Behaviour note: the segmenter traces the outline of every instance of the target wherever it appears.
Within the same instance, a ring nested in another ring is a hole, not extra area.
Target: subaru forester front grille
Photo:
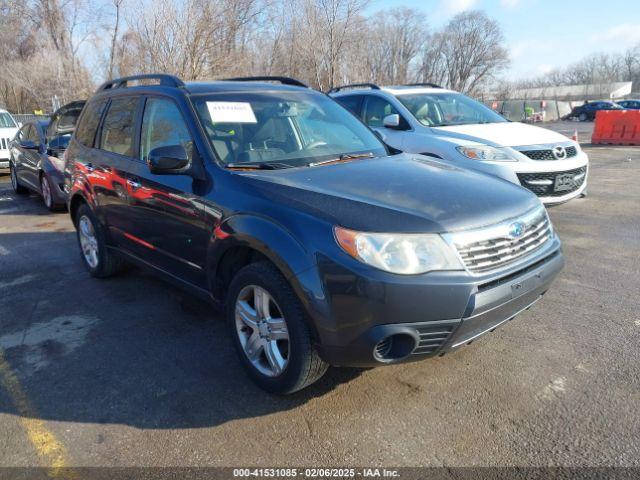
[[[530,214],[518,219],[495,226],[468,232],[452,235],[452,240],[466,268],[472,273],[482,273],[508,266],[510,264],[536,251],[552,238],[553,234],[552,227],[545,210],[541,208]]]

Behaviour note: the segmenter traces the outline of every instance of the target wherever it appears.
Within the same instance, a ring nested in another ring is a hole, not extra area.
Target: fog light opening
[[[389,362],[401,360],[409,355],[416,348],[416,341],[411,335],[405,334],[395,334],[384,338],[376,344],[373,350],[373,354],[375,359],[381,362]]]

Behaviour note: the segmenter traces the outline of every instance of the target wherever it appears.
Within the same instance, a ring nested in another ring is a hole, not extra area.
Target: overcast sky
[[[446,23],[455,13],[468,9],[480,9],[499,22],[503,30],[512,61],[510,75],[514,78],[531,77],[579,60],[591,52],[622,52],[628,47],[640,42],[640,0],[609,0],[605,2],[596,0],[383,0],[372,0],[368,10],[372,12],[386,8],[404,6],[415,8],[425,12],[430,26],[437,28]]]

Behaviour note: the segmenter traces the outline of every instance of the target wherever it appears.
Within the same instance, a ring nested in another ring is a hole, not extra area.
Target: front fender
[[[238,214],[230,217],[216,228],[216,233],[212,239],[208,256],[208,264],[215,269],[219,261],[227,250],[237,246],[244,246],[249,247],[261,253],[274,263],[288,280],[297,274],[313,266],[315,262],[313,257],[301,242],[296,239],[287,229],[267,218],[254,215]]]
[[[274,264],[288,281],[309,315],[314,318],[326,315],[328,310],[322,285],[316,266],[316,255],[288,229],[266,217],[243,214],[237,214],[224,221],[216,228],[208,249],[207,260],[207,269],[209,273],[210,291],[215,292],[213,283],[224,255],[235,247],[248,247],[260,253]],[[318,334],[314,321],[310,325],[313,332]],[[214,298],[219,302],[224,302],[224,298]]]

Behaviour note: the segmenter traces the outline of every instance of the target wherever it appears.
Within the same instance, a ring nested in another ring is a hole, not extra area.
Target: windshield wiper
[[[331,159],[317,162],[309,163],[308,166],[311,167],[333,163],[337,163],[339,162],[357,159],[366,158],[373,158],[374,156],[372,152],[360,154],[343,154],[336,158]]]
[[[229,169],[248,170],[272,170],[288,168],[292,168],[293,166],[285,163],[271,162],[265,162],[261,163],[229,163],[224,166]]]

